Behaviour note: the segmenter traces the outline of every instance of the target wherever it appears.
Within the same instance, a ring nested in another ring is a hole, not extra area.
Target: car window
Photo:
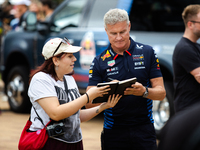
[[[77,27],[79,24],[81,18],[81,14],[83,9],[85,5],[87,0],[71,0],[61,11],[56,14],[53,20],[54,24],[55,25],[59,28],[61,29],[68,26],[75,27]]]
[[[118,3],[118,0],[96,0],[92,8],[92,13],[91,11],[89,20],[88,24],[88,27],[104,27],[103,20],[103,18],[105,14],[108,10],[112,8],[116,8]]]
[[[181,15],[183,10],[187,5],[191,3],[192,4],[194,0],[189,0],[191,1],[185,0],[168,0],[164,1],[156,0],[134,0],[133,3],[129,18],[130,18],[131,24],[131,30],[140,31],[145,31],[174,32],[183,32],[185,27],[182,19],[182,15]],[[195,0],[196,3],[200,2],[200,0]]]

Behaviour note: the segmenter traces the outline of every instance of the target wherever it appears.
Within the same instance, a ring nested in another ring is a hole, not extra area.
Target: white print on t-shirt
[[[44,124],[47,124],[50,120],[49,116],[46,113],[43,109],[38,103],[37,100],[48,97],[58,97],[59,101],[61,104],[70,102],[78,98],[80,95],[78,88],[74,79],[72,76],[65,75],[65,78],[67,82],[68,90],[68,96],[66,93],[64,83],[63,81],[55,81],[55,79],[50,76],[50,75],[43,72],[38,72],[40,73],[35,74],[32,79],[29,86],[28,93],[31,102],[35,108],[41,119],[43,120]],[[79,111],[77,111],[71,116],[65,119],[65,129],[66,133],[60,137],[57,138],[58,140],[69,143],[74,143],[79,141],[83,138],[82,137],[80,126],[80,122]],[[35,112],[33,108],[31,110],[31,118],[32,124],[30,128],[30,130],[34,131],[42,129],[44,127],[41,122],[37,119],[33,119],[38,117]],[[67,112],[69,110],[66,110],[66,114]]]

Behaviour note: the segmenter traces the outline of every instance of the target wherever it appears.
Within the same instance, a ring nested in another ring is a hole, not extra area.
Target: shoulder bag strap
[[[64,82],[65,90],[68,96],[68,88],[67,83],[65,77],[63,77]]]
[[[42,119],[41,119],[36,110],[34,107],[33,105],[33,107],[34,109],[38,117],[38,118],[44,126],[45,128],[45,126]]]

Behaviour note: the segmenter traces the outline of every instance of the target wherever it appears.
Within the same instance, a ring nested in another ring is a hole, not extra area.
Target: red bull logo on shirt
[[[157,69],[160,69],[159,60],[157,58],[156,61],[158,64],[157,65]]]
[[[132,58],[133,56],[133,60],[144,60],[144,58],[143,54],[141,55],[133,55]]]
[[[157,69],[160,69],[160,65],[158,63],[157,65]]]
[[[101,57],[103,61],[107,58],[111,57],[110,52],[109,54],[109,50],[108,49],[105,55]]]

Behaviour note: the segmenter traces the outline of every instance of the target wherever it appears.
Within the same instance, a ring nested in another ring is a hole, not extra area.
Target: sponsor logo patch
[[[110,52],[109,54],[109,50],[108,49],[105,55],[101,57],[103,61],[107,58],[111,57]]]
[[[118,71],[118,67],[114,67],[112,68],[106,69],[107,73],[108,76],[118,74],[119,72]]]
[[[160,69],[160,65],[158,63],[157,65],[157,69],[159,70]]]
[[[143,54],[139,55],[134,55],[132,56],[134,61],[137,60],[144,60],[144,58]]]
[[[143,45],[139,46],[140,45],[136,44],[136,48],[138,49],[142,49],[143,47]]]
[[[93,72],[93,70],[89,70],[89,74],[92,74]]]
[[[115,71],[118,70],[118,67],[113,67],[115,68],[111,68],[107,69],[107,72]]]
[[[139,66],[144,65],[144,62],[142,61],[138,62],[135,62],[135,64],[134,62],[135,66]]]
[[[134,67],[134,69],[145,69],[145,66],[140,66],[142,67]]]
[[[113,61],[108,61],[108,66],[112,66],[111,67],[115,64],[115,60],[111,60]]]

